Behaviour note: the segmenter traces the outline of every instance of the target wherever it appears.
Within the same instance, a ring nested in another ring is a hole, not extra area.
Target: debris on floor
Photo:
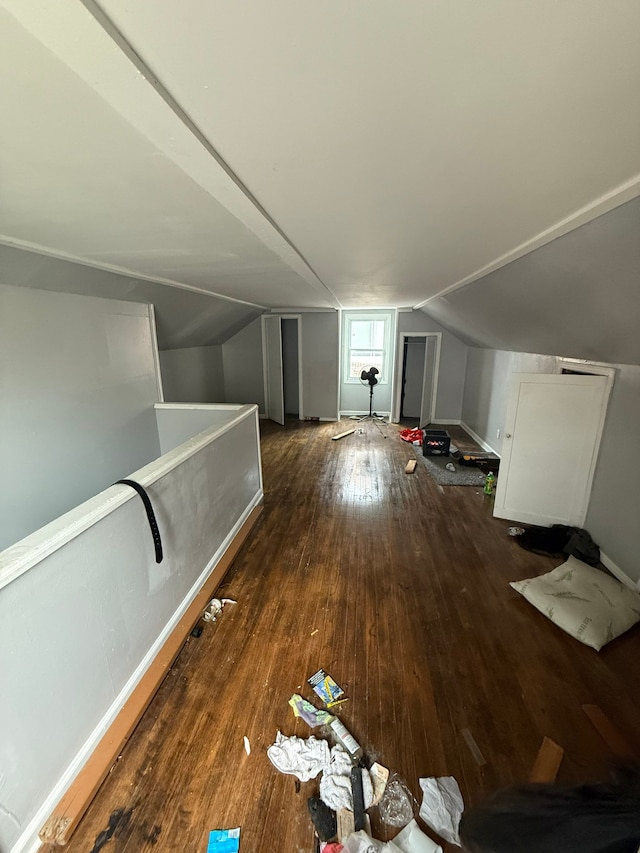
[[[538,753],[529,777],[529,783],[551,783],[555,782],[560,765],[564,755],[564,749],[551,739],[545,736]]]
[[[447,841],[460,846],[458,829],[464,806],[461,792],[457,782],[454,777],[427,777],[419,780],[423,793],[423,799],[419,814],[426,824]]]
[[[417,459],[413,459],[408,461],[406,466],[405,469],[405,473],[409,474],[414,473],[415,469],[417,465]]]
[[[400,832],[393,840],[393,844],[404,853],[442,853],[442,848],[430,839],[419,827],[414,818]]]
[[[355,768],[349,755],[341,745],[338,744],[331,748],[331,756],[329,764],[325,769],[320,781],[320,796],[325,804],[337,812],[343,809],[354,811],[351,776],[351,771]],[[362,777],[361,787],[365,808],[369,808],[373,801],[373,785],[368,770],[355,766]]]
[[[311,736],[305,739],[294,735],[287,737],[278,730],[275,742],[267,750],[268,758],[278,771],[296,776],[296,792],[300,792],[300,784],[320,777],[316,793],[307,798],[307,809],[316,834],[316,850],[330,853],[442,853],[442,848],[425,834],[415,821],[419,806],[407,785],[399,776],[380,764],[367,758],[362,747],[338,718],[327,710],[321,709],[300,694],[294,693],[288,701],[295,715],[312,727],[324,727],[333,744],[322,737]],[[420,817],[444,838],[457,844],[457,831],[463,805],[459,789],[453,777],[419,779],[424,794]],[[344,690],[322,668],[306,681],[316,695],[328,708],[344,700]],[[398,833],[393,841],[381,842],[373,837],[368,812],[373,807],[377,808],[380,820],[389,827],[395,827]]]
[[[292,707],[295,716],[301,718],[312,728],[324,725],[329,725],[334,719],[333,715],[326,711],[317,708],[298,694],[293,694],[288,704]]]
[[[218,616],[222,613],[223,609],[226,604],[237,604],[235,600],[226,598],[220,599],[215,598],[210,601],[202,617],[204,621],[215,622]]]
[[[285,737],[278,731],[275,742],[267,750],[267,754],[272,764],[282,773],[294,775],[303,782],[316,778],[328,766],[330,759],[330,753],[329,746],[326,740],[318,739],[313,736],[303,739],[295,736]]]
[[[307,680],[309,684],[313,689],[316,694],[328,709],[338,703],[338,701],[344,694],[344,690],[322,669],[320,669]]]
[[[421,446],[423,441],[423,433],[422,429],[404,429],[399,432],[400,438],[405,441],[412,444]]]
[[[307,805],[309,813],[319,839],[324,842],[333,840],[337,833],[337,825],[336,812],[324,803],[322,799],[317,797],[310,797],[307,802]]]
[[[333,733],[349,755],[352,762],[362,757],[363,751],[359,744],[346,728],[342,722],[335,716],[329,724]]]
[[[334,436],[332,438],[333,441],[336,441],[354,433],[355,433],[355,429],[351,429],[346,431],[345,431]]]
[[[413,802],[413,798],[406,786],[396,775],[387,784],[379,805],[380,815],[383,821],[388,825],[398,827],[405,827],[413,817],[414,811]]]
[[[239,849],[240,831],[240,827],[227,830],[210,830],[207,853],[238,853]]]
[[[245,751],[248,757],[251,753],[251,748],[249,738],[245,735],[243,739]]]

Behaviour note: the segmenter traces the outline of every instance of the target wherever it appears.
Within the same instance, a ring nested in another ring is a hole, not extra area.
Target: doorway
[[[265,407],[267,418],[284,426],[285,415],[291,415],[303,420],[302,360],[301,315],[263,315],[262,320],[263,348],[263,368]]]
[[[293,318],[283,318],[281,326],[282,330],[283,391],[285,416],[294,416],[299,418],[300,414],[299,375],[298,330],[298,320]]]
[[[403,360],[401,384],[400,411],[399,416],[401,423],[406,419],[420,419],[422,400],[423,382],[426,353],[426,338],[414,336],[404,338],[403,353]]]
[[[400,333],[398,344],[398,370],[396,386],[397,390],[394,421],[417,421],[417,425],[421,428],[434,421],[435,413],[441,337],[440,333],[416,333]]]

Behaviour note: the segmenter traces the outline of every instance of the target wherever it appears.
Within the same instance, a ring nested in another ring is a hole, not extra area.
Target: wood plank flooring
[[[557,780],[572,783],[604,775],[612,754],[581,708],[583,704],[598,705],[632,745],[640,741],[640,631],[637,627],[598,654],[557,630],[509,586],[509,581],[544,573],[562,561],[525,552],[507,534],[508,522],[492,518],[491,500],[474,487],[437,487],[421,462],[411,476],[403,471],[414,450],[399,440],[397,426],[363,422],[353,434],[333,443],[330,438],[354,424],[265,424],[262,439],[266,510],[217,594],[234,599],[216,623],[206,623],[200,639],[190,638],[69,844],[68,853],[206,852],[209,829],[241,826],[241,853],[266,853],[271,850],[316,851],[305,800],[317,791],[314,781],[300,786],[274,769],[264,753],[278,732],[308,736],[309,728],[294,717],[287,703],[293,691],[312,698],[305,679],[322,666],[343,686],[350,700],[340,707],[340,717],[369,754],[400,775],[420,803],[419,776],[455,775],[468,804],[500,786],[527,781],[545,735],[565,749]],[[449,430],[461,449],[475,448],[458,427]],[[250,738],[251,755],[244,753],[243,736]]]

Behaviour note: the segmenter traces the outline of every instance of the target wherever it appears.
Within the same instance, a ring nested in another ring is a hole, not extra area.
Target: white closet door
[[[586,515],[608,397],[606,377],[600,376],[564,374],[514,374],[512,387],[506,414],[504,439],[495,499],[494,516],[545,526],[560,524],[582,526]]]
[[[263,318],[264,345],[266,372],[266,413],[268,418],[284,426],[284,396],[282,342],[281,317],[277,316]]]

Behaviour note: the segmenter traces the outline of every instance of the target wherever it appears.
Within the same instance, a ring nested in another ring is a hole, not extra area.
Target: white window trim
[[[392,382],[393,360],[393,336],[395,328],[394,321],[394,312],[389,311],[381,312],[366,312],[344,310],[341,328],[343,334],[342,349],[342,360],[343,364],[342,375],[342,383],[352,385],[361,384],[361,379],[349,376],[350,357],[351,347],[350,324],[352,320],[383,320],[385,324],[384,342],[382,350],[383,354],[383,367],[378,384],[387,385]]]

